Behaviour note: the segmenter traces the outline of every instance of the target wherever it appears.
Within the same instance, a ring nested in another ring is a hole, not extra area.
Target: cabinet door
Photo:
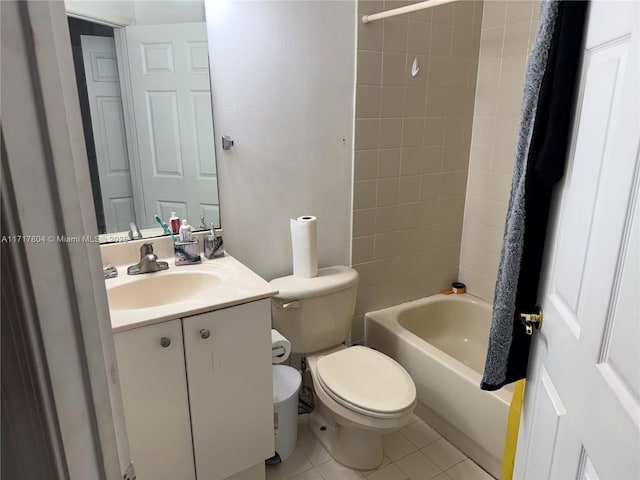
[[[224,478],[256,464],[273,455],[274,449],[273,424],[270,319],[270,302],[268,299],[183,319],[183,324],[196,468],[198,480],[216,480]]]
[[[125,417],[132,459],[135,466],[138,480],[154,479],[189,480],[195,479],[187,388],[186,382],[181,324],[180,319],[117,333],[114,335]]]

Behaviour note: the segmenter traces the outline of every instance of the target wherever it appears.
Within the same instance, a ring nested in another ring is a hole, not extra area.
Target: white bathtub
[[[367,345],[392,357],[408,371],[416,384],[418,399],[415,413],[445,438],[495,477],[500,477],[508,412],[512,394],[512,388],[504,388],[492,393],[480,390],[481,375],[484,365],[491,319],[491,305],[468,294],[446,296],[440,294],[365,314],[365,336]]]

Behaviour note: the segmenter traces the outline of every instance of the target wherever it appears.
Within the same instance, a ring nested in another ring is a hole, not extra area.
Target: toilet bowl
[[[337,266],[320,269],[316,278],[304,278],[291,275],[275,279],[270,282],[279,292],[272,300],[272,326],[290,340],[292,352],[306,355],[313,382],[317,407],[311,415],[309,425],[312,431],[335,460],[351,468],[363,470],[375,469],[383,460],[382,435],[399,429],[410,420],[416,401],[415,385],[406,370],[395,361],[381,353],[363,346],[345,347],[343,343],[350,329],[355,306],[358,278],[357,272],[349,267]]]
[[[309,418],[309,427],[334,459],[351,468],[362,470],[371,470],[379,466],[383,459],[382,435],[397,430],[410,421],[416,402],[416,391],[414,383],[404,368],[386,355],[366,347],[358,346],[348,347],[342,346],[337,348],[307,356],[316,396],[316,408]]]

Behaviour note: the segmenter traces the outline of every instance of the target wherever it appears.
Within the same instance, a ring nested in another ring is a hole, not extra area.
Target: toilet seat
[[[334,400],[341,405],[356,412],[378,418],[392,418],[400,416],[415,405],[416,393],[414,382],[404,368],[392,359],[381,353],[366,347],[354,346],[320,357],[317,361],[317,378],[323,390]]]

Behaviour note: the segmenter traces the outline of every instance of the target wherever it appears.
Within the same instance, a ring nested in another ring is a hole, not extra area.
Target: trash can
[[[301,374],[293,367],[282,365],[272,365],[273,383],[274,423],[275,450],[281,461],[286,460],[295,448],[297,440],[298,393],[301,385]]]

